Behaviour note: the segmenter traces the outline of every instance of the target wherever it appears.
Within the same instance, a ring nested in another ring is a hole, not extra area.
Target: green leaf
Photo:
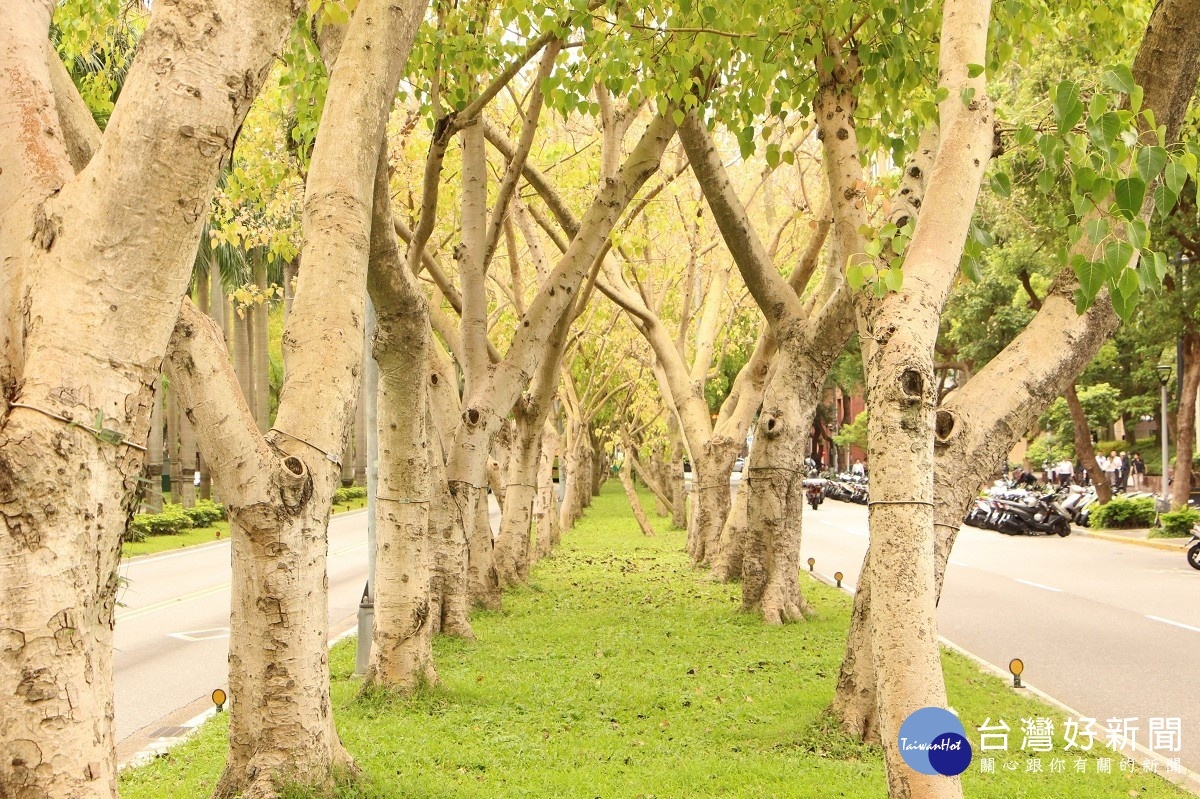
[[[1119,292],[1111,292],[1111,298],[1112,304],[1114,309],[1123,322],[1128,322],[1131,318],[1136,307],[1137,294],[1129,295]]]
[[[1075,304],[1077,314],[1082,315],[1087,309],[1090,306],[1092,298],[1087,297],[1081,289],[1077,289],[1074,294]]]
[[[1121,121],[1119,116],[1116,112],[1108,111],[1093,119],[1089,119],[1087,125],[1088,135],[1099,145],[1109,145],[1117,138],[1121,129]]]
[[[1105,266],[1100,262],[1090,260],[1079,254],[1072,256],[1072,267],[1080,285],[1080,292],[1085,300],[1085,307],[1090,304],[1103,286],[1105,281]]]
[[[1097,245],[1107,236],[1109,228],[1107,220],[1105,218],[1097,216],[1090,219],[1084,225],[1090,244]]]
[[[1121,271],[1117,285],[1117,289],[1119,293],[1128,297],[1136,297],[1140,292],[1140,282],[1134,268],[1127,268]]]
[[[977,90],[973,87],[966,87],[961,92],[960,96],[964,106],[969,106]]]
[[[975,283],[981,282],[982,278],[982,271],[979,262],[974,256],[965,254],[964,255],[961,262],[961,267],[964,273],[969,280]]]
[[[890,291],[897,292],[901,290],[903,283],[903,273],[901,269],[895,268],[889,268],[883,274],[884,281],[887,287]]]
[[[1103,279],[1115,281],[1130,263],[1136,252],[1130,242],[1120,241],[1111,241],[1105,246],[1102,264],[1105,274]]]
[[[976,78],[984,72],[984,66],[979,64],[967,64],[967,74],[969,78]]]
[[[1164,178],[1166,186],[1177,194],[1182,191],[1188,176],[1188,169],[1186,165],[1186,159],[1192,154],[1188,153],[1184,153],[1179,160],[1173,160],[1167,165]]]
[[[1117,182],[1114,189],[1117,213],[1127,219],[1132,219],[1140,212],[1146,191],[1146,183],[1138,177],[1130,177]]]
[[[1164,147],[1157,146],[1139,148],[1135,160],[1140,176],[1147,184],[1154,180],[1168,162],[1168,154]]]
[[[1122,64],[1109,69],[1102,74],[1102,81],[1105,85],[1114,90],[1122,93],[1129,94],[1133,91],[1136,85],[1129,66]]]
[[[999,172],[992,176],[990,182],[992,192],[999,197],[1004,198],[1010,197],[1011,193],[1011,184],[1009,176],[1003,172]]]
[[[1044,194],[1048,194],[1054,189],[1058,176],[1056,171],[1048,168],[1041,171],[1038,176],[1037,183],[1040,191]]]
[[[1160,183],[1155,186],[1154,193],[1154,198],[1155,214],[1160,218],[1166,218],[1175,206],[1178,200],[1179,193],[1170,189],[1165,183]]]
[[[1140,250],[1148,246],[1150,236],[1149,231],[1145,223],[1140,218],[1136,218],[1126,223],[1126,229],[1128,240],[1133,247]]]
[[[846,276],[847,282],[853,291],[857,291],[863,288],[869,279],[873,278],[875,270],[873,265],[869,260],[864,259],[856,261],[851,261],[848,265],[846,271]]]
[[[1153,269],[1158,283],[1161,283],[1167,274],[1169,266],[1167,257],[1165,253],[1161,251],[1155,251],[1153,254]]]
[[[1060,131],[1068,131],[1083,117],[1084,107],[1080,101],[1079,90],[1076,84],[1069,80],[1062,80],[1054,90],[1054,115]]]

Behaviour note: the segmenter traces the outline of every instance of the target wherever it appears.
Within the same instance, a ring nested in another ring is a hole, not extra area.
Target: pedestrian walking
[[[1134,452],[1131,456],[1130,465],[1134,480],[1134,489],[1140,491],[1144,490],[1146,483],[1146,466],[1144,461],[1138,452]]]

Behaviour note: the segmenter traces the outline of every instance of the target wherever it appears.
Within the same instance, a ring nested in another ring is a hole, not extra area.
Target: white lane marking
[[[1147,618],[1194,632],[1200,632],[1200,627],[1196,627],[1179,622],[1151,615],[1147,615]]]
[[[220,627],[200,630],[167,634],[168,636],[187,641],[202,641],[226,638],[230,636],[230,627]]]
[[[1062,593],[1064,589],[1059,589],[1034,582],[1021,579],[1017,579],[1014,581],[1030,586],[1053,592]]]
[[[969,564],[966,563],[960,560],[955,559],[951,559],[950,562],[953,565],[966,568],[969,568]]]

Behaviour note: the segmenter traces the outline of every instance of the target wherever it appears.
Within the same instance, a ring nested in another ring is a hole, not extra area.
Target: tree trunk
[[[1113,495],[1113,487],[1109,482],[1107,476],[1100,470],[1097,462],[1086,415],[1079,400],[1073,382],[1066,390],[1064,394],[1073,422],[1075,448],[1077,457],[1081,460],[1096,490],[1098,503],[1102,505],[1110,501]]]
[[[653,479],[661,486],[672,486],[672,482],[666,479],[667,465],[661,451],[657,447],[651,455],[647,468]],[[668,496],[664,497],[656,493],[655,511],[658,516],[663,517],[670,515],[672,511],[672,497]]]
[[[1102,296],[1081,316],[1075,309],[1074,297],[1078,284],[1072,271],[1060,272],[1032,323],[967,385],[949,396],[937,415],[936,528],[939,532],[935,554],[936,589],[939,594],[963,513],[984,483],[1005,462],[1013,444],[1052,401],[1066,391],[1119,323],[1110,303]],[[1196,52],[1200,45],[1200,4],[1192,0],[1169,1],[1156,5],[1134,67],[1135,82],[1146,88],[1147,106],[1155,111],[1157,119],[1166,126],[1168,142],[1174,140],[1200,70]],[[869,645],[870,580],[859,578],[849,641],[834,705],[847,721],[848,732],[872,737],[871,728],[878,729],[874,689],[875,680]],[[1050,340],[1066,342],[1047,357],[1045,342]]]
[[[429,445],[435,431],[429,410],[426,368],[430,358],[431,330],[425,298],[398,254],[390,207],[389,176],[385,142],[376,171],[373,203],[368,288],[377,313],[372,356],[378,366],[377,420],[378,468],[375,501],[376,560],[373,585],[374,611],[373,645],[364,687],[378,686],[405,691],[438,681],[432,654],[432,636],[439,625],[441,601],[435,589],[433,559],[438,543],[430,520],[435,486],[432,481],[433,463],[442,459],[441,448]],[[366,403],[360,395],[358,419],[361,426],[362,410]],[[358,448],[365,451],[365,439]]]
[[[367,449],[368,424],[365,392],[359,397],[359,406],[356,412],[354,432],[354,451],[352,475],[352,480],[362,486],[367,486],[367,462],[368,458]],[[423,378],[423,374],[419,365],[425,363],[427,359],[423,358],[415,364],[416,374]],[[368,366],[364,362],[364,375]],[[424,385],[424,380],[419,381]]]
[[[215,792],[217,797],[274,798],[282,781],[327,786],[335,770],[351,764],[338,739],[331,715],[327,653],[328,616],[326,558],[330,503],[340,477],[338,458],[350,433],[362,369],[366,289],[375,178],[386,123],[409,50],[427,3],[419,0],[397,5],[389,0],[361,0],[350,21],[340,56],[330,72],[329,89],[306,183],[304,260],[308,266],[296,297],[283,345],[289,357],[289,381],[282,391],[275,425],[266,436],[259,432],[253,409],[237,397],[232,373],[212,323],[185,300],[172,338],[169,358],[173,381],[179,383],[229,511],[233,551],[230,675],[229,753]]]
[[[536,533],[535,559],[540,559],[549,555],[558,542],[561,530],[556,486],[553,480],[553,464],[558,448],[559,436],[552,420],[548,419],[543,424],[542,444],[538,472],[538,491],[534,507],[534,521]]]
[[[731,507],[721,531],[716,557],[713,562],[711,575],[713,579],[719,582],[728,582],[741,579],[744,568],[744,559],[750,528],[749,514],[752,481],[749,467],[755,460],[754,450],[759,446],[757,435],[743,470],[743,477],[733,497]]]
[[[162,359],[178,303],[187,289],[200,229],[221,161],[229,156],[232,132],[238,128],[297,15],[291,3],[215,1],[198,7],[156,3],[103,139],[48,40],[54,3],[20,0],[0,4],[0,227],[0,500],[0,581],[6,596],[0,607],[0,694],[6,698],[0,732],[0,796],[111,799],[117,794],[113,733],[112,644],[120,539],[135,505]]]
[[[632,470],[629,464],[625,463],[619,468],[618,476],[631,510],[640,529],[645,536],[654,537],[655,533],[649,521],[634,484],[631,474]]]
[[[143,508],[143,512],[154,513],[162,512],[163,507],[163,498],[161,477],[163,468],[164,438],[164,411],[163,407],[165,390],[160,376],[154,388],[149,438],[147,446],[148,452],[145,490]]]
[[[166,465],[169,479],[171,502],[178,505],[181,501],[183,476],[182,459],[180,452],[180,435],[181,417],[178,400],[178,390],[172,385],[167,391],[166,404],[167,415],[166,434]]]
[[[232,361],[244,399],[251,409],[255,408],[254,393],[254,384],[252,372],[251,335],[250,337],[251,311],[247,308],[238,308],[236,299],[231,296],[232,311],[229,315]]]
[[[260,432],[266,432],[270,427],[270,373],[268,343],[269,339],[269,301],[255,303],[248,312],[254,322],[251,327],[252,335],[250,350],[252,354],[252,373],[254,384],[254,413]],[[264,257],[253,258],[253,279],[260,293],[265,295],[268,288],[267,270]]]
[[[178,458],[180,465],[180,480],[175,487],[178,493],[174,500],[184,508],[190,508],[195,506],[197,485],[195,479],[198,466],[197,461],[197,448],[193,422],[189,418],[177,405],[179,444]]]
[[[798,578],[801,534],[805,500],[803,452],[802,442],[809,428],[819,397],[813,389],[821,384],[803,380],[806,367],[814,368],[803,348],[790,346],[787,335],[781,335],[776,371],[768,384],[749,462],[744,474],[748,476],[748,527],[742,559],[743,611],[760,613],[767,624],[777,624],[801,620],[812,613],[800,590]]]
[[[1183,337],[1183,373],[1180,378],[1182,388],[1176,417],[1175,438],[1175,461],[1171,489],[1171,504],[1174,509],[1186,507],[1192,490],[1192,466],[1195,449],[1196,411],[1197,394],[1200,387],[1200,334],[1186,333]]]
[[[685,449],[683,443],[677,420],[673,414],[668,419],[668,434],[671,440],[670,458],[667,464],[667,473],[672,499],[671,513],[672,517],[672,526],[676,529],[688,529],[687,506],[688,491],[685,483],[684,470]]]
[[[524,413],[518,411],[516,417],[516,431],[507,471],[508,477],[500,531],[496,541],[495,557],[497,570],[501,584],[505,587],[527,582],[530,566],[530,540],[535,500],[538,491],[537,480],[541,458],[544,415],[535,419],[527,418]]]

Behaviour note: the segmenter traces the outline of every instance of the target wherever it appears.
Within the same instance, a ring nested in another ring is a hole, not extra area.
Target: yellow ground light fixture
[[[1009,664],[1009,670],[1013,676],[1014,682],[1013,684],[1015,688],[1022,688],[1021,675],[1024,670],[1024,664],[1022,660],[1018,658],[1013,658]]]
[[[841,583],[843,578],[843,573],[839,571],[834,573],[834,577],[838,588],[842,587]]]
[[[815,563],[815,558],[811,557],[806,560],[811,573],[814,569]]]
[[[224,708],[224,705],[227,701],[227,695],[225,691],[219,688],[213,691],[211,695],[212,700],[216,706],[217,712],[222,712]]]

